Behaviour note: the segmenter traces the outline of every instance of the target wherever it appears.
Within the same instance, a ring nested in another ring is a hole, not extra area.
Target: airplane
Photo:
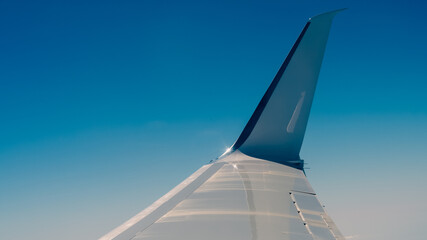
[[[146,239],[155,240],[178,239],[194,240],[227,239],[264,240],[271,239],[302,240],[341,240],[345,239],[320,202],[308,181],[304,169],[304,160],[300,158],[300,152],[329,33],[333,17],[342,9],[318,15],[309,19],[260,102],[234,145],[218,158],[205,165],[150,206],[98,240],[139,240]]]

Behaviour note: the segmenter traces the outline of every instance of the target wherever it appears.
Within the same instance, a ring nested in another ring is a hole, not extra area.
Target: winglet
[[[304,136],[317,81],[333,17],[339,12],[345,9],[338,10],[318,15],[309,19],[291,50],[254,112],[241,134],[232,147],[232,150],[238,150],[247,155],[280,163],[295,167],[301,169],[303,164],[299,154]]]

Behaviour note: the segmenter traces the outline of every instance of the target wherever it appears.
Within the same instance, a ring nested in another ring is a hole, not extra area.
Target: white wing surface
[[[232,148],[217,160],[202,167],[192,175],[149,207],[138,214],[100,239],[105,240],[127,240],[148,239],[152,240],[181,239],[191,240],[212,239],[261,240],[274,239],[297,240],[340,240],[344,238],[319,202],[305,175],[299,154],[311,106],[332,19],[338,11],[334,11],[311,18],[304,28],[298,39],[242,133]]]

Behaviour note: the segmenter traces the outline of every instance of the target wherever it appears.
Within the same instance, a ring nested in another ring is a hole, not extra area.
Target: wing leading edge
[[[298,157],[303,138],[332,19],[339,10],[312,17],[306,25],[242,133],[229,152],[223,155],[215,162],[205,165],[153,204],[123,224],[104,236],[99,240],[127,240],[148,239],[152,240],[181,239],[290,239],[308,239],[340,240],[344,238],[319,202],[304,173],[302,160]]]

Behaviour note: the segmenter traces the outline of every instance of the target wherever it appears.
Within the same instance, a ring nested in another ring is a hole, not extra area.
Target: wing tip
[[[334,10],[320,14],[314,16],[308,19],[310,20],[307,21],[311,22],[316,19],[321,18],[326,16],[332,18],[338,13],[348,9],[349,8],[342,8],[340,9]]]

